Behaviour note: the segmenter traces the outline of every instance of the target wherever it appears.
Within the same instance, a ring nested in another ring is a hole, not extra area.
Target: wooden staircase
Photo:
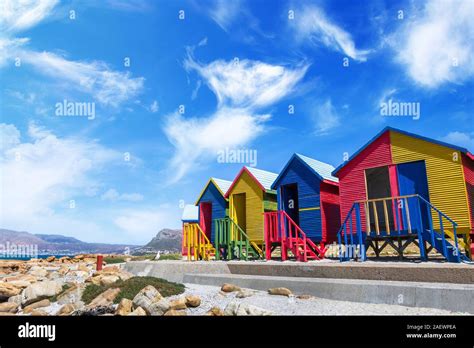
[[[410,195],[367,200],[355,202],[348,213],[337,235],[339,246],[339,255],[340,261],[347,261],[351,259],[365,261],[367,257],[367,250],[371,248],[375,251],[376,257],[380,257],[381,252],[389,245],[398,253],[399,258],[403,259],[407,246],[413,243],[418,247],[421,260],[427,261],[429,253],[433,251],[441,255],[447,262],[454,262],[471,261],[471,241],[468,233],[463,233],[460,240],[457,231],[457,223],[442,212],[421,196],[416,195]]]
[[[263,258],[263,251],[258,244],[250,240],[245,232],[235,221],[228,217],[214,220],[215,226],[215,260],[230,260],[234,259],[245,260]]]
[[[281,260],[288,260],[288,252],[290,252],[296,260],[306,262],[309,260],[318,260],[323,259],[326,251],[326,247],[319,247],[310,239],[306,235],[302,230],[291,218],[285,211],[278,211],[274,212],[264,212],[264,219],[265,241],[265,253],[267,261],[271,259],[272,251],[279,247],[281,251]]]
[[[208,238],[202,230],[198,223],[185,223],[183,227],[183,243],[184,247],[187,251],[187,261],[193,261],[202,260],[209,261],[215,254],[215,249],[211,243]]]

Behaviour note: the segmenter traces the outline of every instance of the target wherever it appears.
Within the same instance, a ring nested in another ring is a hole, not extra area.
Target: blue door
[[[299,208],[298,193],[298,189],[297,184],[289,184],[281,186],[282,200],[281,202],[283,209],[291,218],[296,224],[299,224]]]
[[[415,162],[411,162],[399,164],[397,166],[397,171],[399,190],[400,196],[418,194],[429,202],[429,195],[425,161],[417,161]],[[408,206],[411,226],[412,230],[418,231],[419,228],[428,228],[428,217],[426,208],[426,204],[421,203],[421,201],[419,206],[419,200],[415,198],[408,198]],[[406,208],[402,206],[402,213],[404,228],[407,229],[407,215]],[[421,223],[420,220],[420,212],[421,214]]]

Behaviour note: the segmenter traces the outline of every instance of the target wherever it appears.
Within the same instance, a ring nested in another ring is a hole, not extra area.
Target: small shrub
[[[148,285],[152,285],[165,297],[180,294],[184,292],[185,288],[183,284],[169,282],[161,278],[149,277],[133,277],[125,281],[119,280],[112,284],[105,286],[92,284],[88,284],[83,292],[82,299],[88,305],[92,300],[103,292],[110,288],[120,288],[120,291],[113,303],[119,303],[122,298],[126,298],[132,300],[138,292]]]
[[[110,264],[121,263],[125,262],[125,257],[105,257],[103,260],[107,263],[105,264]]]

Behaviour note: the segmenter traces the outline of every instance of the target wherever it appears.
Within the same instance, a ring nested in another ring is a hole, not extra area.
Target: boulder
[[[38,301],[31,304],[23,308],[23,313],[27,314],[32,312],[34,310],[42,307],[46,307],[51,305],[51,304],[50,300],[46,299],[45,299]]]
[[[58,273],[62,276],[66,275],[70,270],[70,267],[65,265],[63,265],[63,267],[62,265],[58,271]]]
[[[120,289],[118,288],[110,288],[105,291],[92,300],[92,301],[85,307],[89,309],[97,307],[107,307],[112,305],[114,300],[120,291]]]
[[[24,273],[26,270],[26,263],[22,261],[0,261],[0,274],[10,274],[14,272]]]
[[[214,306],[206,313],[206,315],[211,316],[225,316],[224,311],[218,307]]]
[[[134,311],[128,314],[128,316],[146,316],[147,314],[143,308],[139,307],[137,307]]]
[[[0,312],[5,313],[16,313],[18,310],[19,305],[17,303],[11,302],[2,302],[4,303],[0,303]]]
[[[53,262],[57,259],[56,258],[55,256],[50,256],[46,258],[46,261],[49,262]]]
[[[238,291],[236,295],[237,298],[244,298],[249,297],[255,294],[255,291],[248,289],[242,289]]]
[[[228,293],[228,292],[232,292],[241,290],[241,288],[233,284],[226,283],[222,285],[221,290],[222,291]]]
[[[276,288],[272,288],[268,289],[268,293],[271,295],[275,295],[288,296],[292,295],[292,294],[291,290],[288,289],[283,287],[280,287]]]
[[[21,290],[20,288],[13,285],[9,283],[1,282],[0,283],[0,301],[3,301],[11,297],[19,294]]]
[[[199,296],[189,295],[185,297],[186,302],[186,306],[189,307],[196,307],[200,306],[201,302],[201,298]]]
[[[185,316],[187,315],[185,311],[184,310],[180,310],[170,309],[163,315],[166,316]]]
[[[21,305],[22,303],[23,298],[21,294],[13,296],[9,298],[8,297],[8,302],[17,303],[15,304]]]
[[[224,315],[229,316],[249,316],[247,315],[256,316],[265,316],[272,315],[273,313],[264,309],[251,305],[244,303],[239,303],[235,301],[231,301],[224,310]]]
[[[131,300],[124,298],[120,301],[115,313],[117,315],[123,316],[127,315],[132,312],[132,309],[133,303]]]
[[[3,278],[3,281],[11,283],[14,282],[18,281],[23,282],[33,283],[37,282],[37,278],[34,276],[27,274],[18,274],[20,275],[10,276]]]
[[[27,305],[34,302],[44,298],[53,296],[59,294],[62,290],[62,283],[55,281],[43,281],[32,284],[25,289],[23,293],[23,304]]]
[[[70,315],[79,308],[79,307],[72,303],[69,303],[62,306],[55,315],[59,315],[63,316],[66,315]]]
[[[180,298],[173,300],[169,302],[170,309],[178,310],[182,310],[187,308],[186,302],[187,303],[186,299],[184,297],[180,297]]]
[[[76,302],[81,300],[83,292],[85,288],[85,284],[79,283],[75,283],[77,284],[74,284],[69,288],[64,291],[59,295],[57,297],[57,301],[59,304],[63,304],[76,303]]]
[[[160,316],[167,312],[170,308],[170,303],[167,299],[163,298],[157,302],[153,303],[149,308],[149,314],[151,315],[155,315]]]
[[[116,275],[105,275],[100,277],[100,284],[103,285],[110,285],[114,283],[120,279],[120,277]]]
[[[133,304],[137,307],[141,307],[148,313],[146,314],[150,314],[150,309],[152,304],[157,302],[162,299],[163,299],[162,295],[153,286],[149,285],[144,288],[135,296],[133,300]]]
[[[13,280],[8,282],[9,284],[21,289],[28,287],[31,283],[25,280]]]
[[[84,264],[82,263],[78,265],[77,270],[80,271],[86,272],[88,275],[90,271],[90,269]]]
[[[298,299],[302,299],[305,300],[313,298],[313,296],[311,295],[307,295],[304,294],[296,296]]]
[[[32,316],[46,316],[50,315],[45,311],[40,309],[36,309],[34,310],[29,314]]]
[[[38,266],[33,266],[27,273],[38,278],[43,278],[47,276],[48,272],[47,270],[42,267]]]

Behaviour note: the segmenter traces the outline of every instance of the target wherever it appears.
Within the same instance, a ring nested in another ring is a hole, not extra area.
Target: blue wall
[[[298,202],[300,210],[306,208],[320,207],[320,186],[321,180],[304,164],[298,158],[294,158],[291,162],[276,184],[278,196],[278,208],[283,211],[283,201],[281,186],[296,183],[298,191]],[[299,226],[306,234],[310,238],[314,241],[319,242],[322,237],[321,210],[317,210],[299,211]]]
[[[212,220],[226,217],[227,202],[212,182],[208,186],[200,198],[198,205],[202,202],[208,202],[212,203]],[[213,220],[212,224],[211,235],[211,243],[214,243],[215,229],[215,225]]]

